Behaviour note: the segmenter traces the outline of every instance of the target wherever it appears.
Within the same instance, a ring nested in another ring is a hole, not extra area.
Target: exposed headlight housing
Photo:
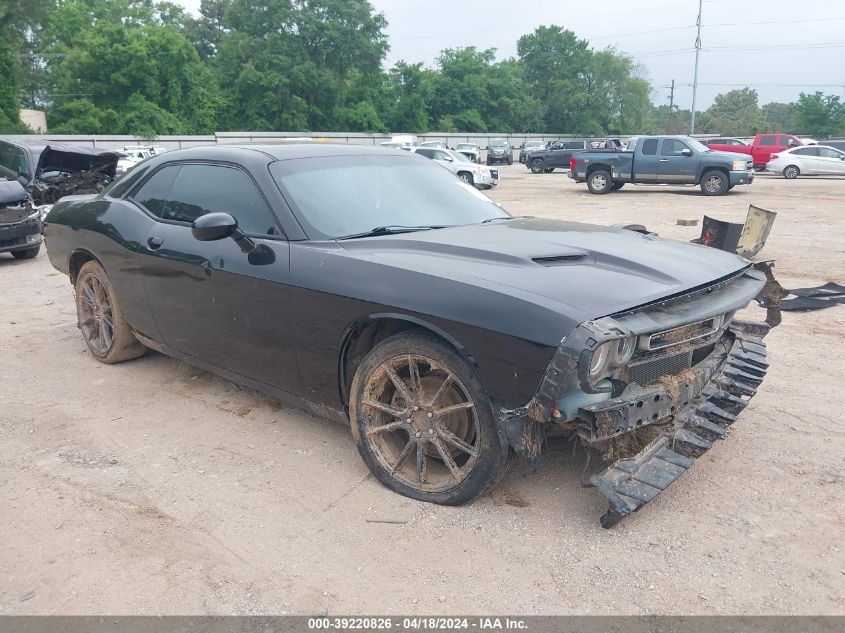
[[[745,171],[747,167],[747,161],[743,159],[744,160],[734,160],[732,166],[732,171]]]
[[[611,352],[614,342],[610,341],[602,344],[595,349],[591,357],[589,372],[589,377],[594,380],[599,378],[607,368],[610,360]]]
[[[631,359],[637,347],[637,337],[633,336],[628,336],[613,342],[613,352],[611,360],[611,364],[615,367],[621,367],[626,365]]]

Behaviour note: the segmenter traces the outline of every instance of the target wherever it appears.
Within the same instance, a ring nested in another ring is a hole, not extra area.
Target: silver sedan
[[[801,175],[836,175],[845,176],[845,152],[832,147],[821,145],[812,145],[808,146],[799,146],[773,154],[766,167],[766,171],[781,174],[788,179],[793,179]]]

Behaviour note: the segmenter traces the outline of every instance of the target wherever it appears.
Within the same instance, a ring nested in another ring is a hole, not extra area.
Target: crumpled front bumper
[[[682,295],[622,313],[583,323],[564,338],[555,354],[534,397],[523,408],[499,411],[502,433],[509,446],[536,470],[553,420],[592,449],[609,452],[627,444],[626,437],[651,442],[634,457],[618,460],[592,478],[592,484],[609,498],[611,507],[600,523],[609,528],[648,503],[692,466],[695,458],[711,447],[713,440],[722,438],[762,381],[768,367],[763,337],[781,321],[777,304],[769,308],[764,324],[737,320],[734,315],[756,297],[771,297],[776,304],[783,293],[773,276],[770,263],[761,261],[730,277]],[[629,372],[637,365],[639,372],[618,378],[611,394],[597,398],[598,391],[591,391],[584,368],[589,366],[589,353],[604,342],[631,335],[641,336],[654,332],[670,332],[721,315],[726,316],[717,330],[700,338],[670,344],[671,353],[630,363]],[[687,365],[663,365],[681,354],[690,354]]]
[[[591,483],[610,500],[609,510],[601,519],[601,525],[606,528],[611,527],[652,500],[691,467],[696,459],[710,448],[715,440],[722,439],[762,382],[768,368],[766,349],[762,337],[769,328],[737,321],[731,327],[725,338],[708,358],[671,384],[643,388],[594,406],[585,407],[583,412],[594,424],[636,428],[645,420],[662,420],[659,435],[635,456],[617,461],[603,471],[591,477]]]

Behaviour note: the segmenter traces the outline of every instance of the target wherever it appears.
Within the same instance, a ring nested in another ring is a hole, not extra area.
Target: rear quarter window
[[[776,136],[769,135],[761,137],[760,142],[761,145],[772,146],[776,145]]]
[[[645,155],[652,156],[657,154],[658,144],[658,139],[646,139],[642,145],[642,154]]]

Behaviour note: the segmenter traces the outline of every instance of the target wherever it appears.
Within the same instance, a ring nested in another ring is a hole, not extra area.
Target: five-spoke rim
[[[101,280],[94,275],[89,274],[84,277],[79,284],[80,328],[87,343],[98,355],[106,355],[111,348],[114,338],[113,309],[107,289]]]
[[[480,429],[476,407],[464,385],[454,373],[434,359],[414,354],[394,357],[383,363],[372,372],[365,386],[361,403],[364,422],[363,432],[368,444],[379,463],[394,479],[423,492],[443,492],[454,488],[466,479],[477,463],[479,455]]]

